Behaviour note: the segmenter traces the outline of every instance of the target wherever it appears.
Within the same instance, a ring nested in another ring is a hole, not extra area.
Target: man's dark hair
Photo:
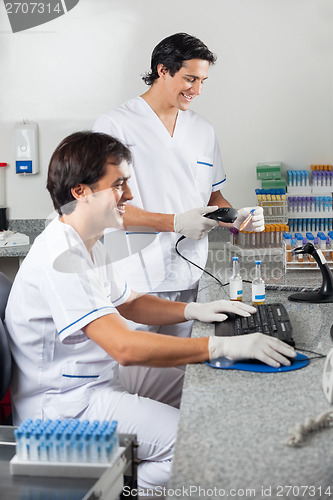
[[[143,81],[148,85],[152,85],[159,76],[157,70],[157,66],[162,63],[168,71],[172,77],[182,68],[184,61],[192,59],[200,59],[208,61],[210,64],[214,64],[217,58],[202,41],[197,38],[186,33],[177,33],[162,40],[153,50],[151,58],[151,67],[149,72],[142,77]]]
[[[97,133],[89,131],[81,131],[73,134],[67,137],[58,145],[51,158],[49,165],[47,183],[47,188],[50,194],[55,208],[60,215],[64,213],[69,214],[74,210],[75,204],[75,199],[70,190],[80,183],[92,186],[105,174],[107,160],[109,160],[117,166],[124,160],[131,164],[132,160],[130,150],[118,140],[104,133]]]

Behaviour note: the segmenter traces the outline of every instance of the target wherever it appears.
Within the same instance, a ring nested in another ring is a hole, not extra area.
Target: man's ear
[[[71,193],[74,198],[76,200],[84,198],[87,194],[86,187],[87,189],[87,186],[83,184],[79,184],[72,188],[71,189]]]
[[[162,78],[166,76],[169,71],[162,63],[161,63],[157,65],[157,70],[159,77],[163,77]]]

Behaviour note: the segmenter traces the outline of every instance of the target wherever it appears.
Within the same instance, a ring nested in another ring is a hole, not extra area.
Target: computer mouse
[[[204,218],[205,217],[215,220],[219,222],[229,223],[233,223],[236,219],[238,214],[237,210],[231,207],[222,207],[220,208],[219,208],[215,211],[210,213],[204,214]]]

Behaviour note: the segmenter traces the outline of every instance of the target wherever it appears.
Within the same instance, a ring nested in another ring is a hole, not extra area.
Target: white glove
[[[246,207],[238,210],[238,215],[236,220],[234,221],[233,226],[237,229],[239,229],[241,225],[248,216],[252,210],[254,210],[253,214],[252,219],[246,227],[246,231],[251,231],[259,232],[263,231],[265,227],[264,216],[262,207],[256,206],[258,207]]]
[[[257,359],[273,367],[278,367],[281,365],[290,365],[290,361],[285,356],[292,358],[296,356],[295,350],[290,346],[276,338],[258,332],[252,334],[230,337],[209,337],[209,359],[215,359],[221,357],[226,357],[231,360],[252,359]]]
[[[219,226],[219,222],[202,216],[204,214],[212,212],[218,209],[218,206],[207,206],[192,209],[183,213],[175,214],[174,219],[174,232],[182,234],[187,237],[197,240],[201,239],[208,232],[215,227]]]
[[[198,320],[204,322],[221,322],[227,320],[227,315],[222,313],[233,313],[245,317],[249,317],[251,313],[255,313],[257,309],[241,302],[224,300],[221,300],[215,301],[208,303],[200,303],[192,302],[186,305],[184,312],[184,316],[186,320]]]

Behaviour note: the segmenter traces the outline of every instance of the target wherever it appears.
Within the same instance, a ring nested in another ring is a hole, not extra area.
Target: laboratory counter
[[[14,233],[22,233],[29,237],[29,245],[0,246],[0,257],[13,257],[24,258],[27,254],[29,250],[36,237],[42,232],[45,227],[45,219],[18,219],[16,220],[10,220],[8,223],[8,230]]]
[[[180,419],[172,474],[168,487],[167,498],[171,499],[178,495],[182,498],[257,498],[329,499],[333,494],[333,429],[326,429],[310,434],[300,447],[287,446],[287,440],[295,426],[332,409],[322,391],[322,376],[325,360],[301,349],[306,349],[327,355],[333,345],[330,335],[330,328],[333,323],[333,304],[317,304],[290,302],[287,297],[292,292],[277,290],[266,290],[266,302],[282,302],[286,308],[293,326],[293,336],[296,343],[296,350],[313,358],[308,366],[294,371],[270,373],[259,373],[228,369],[215,369],[205,363],[187,365],[180,411]],[[320,271],[290,271],[285,275],[282,262],[275,257],[262,263],[266,283],[320,287],[321,279]],[[222,287],[209,276],[203,275],[200,284],[198,302],[204,302],[228,297],[228,287]],[[230,270],[230,255],[224,254],[224,262],[218,257],[216,249],[210,253],[209,270],[224,280]],[[192,337],[210,336],[214,334],[214,325],[195,322]],[[241,268],[246,278],[250,277],[254,264],[249,258],[248,262],[241,261]],[[251,303],[251,284],[244,283],[244,302]]]

